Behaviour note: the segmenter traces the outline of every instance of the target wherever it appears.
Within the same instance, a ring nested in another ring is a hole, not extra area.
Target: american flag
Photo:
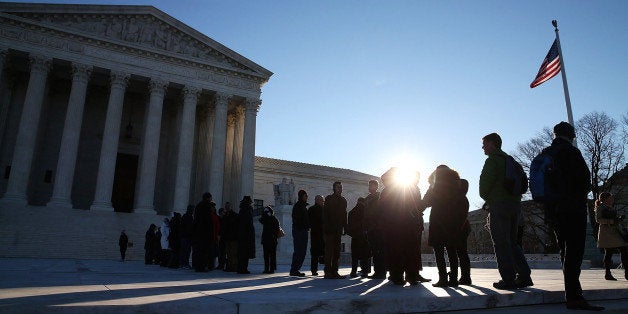
[[[530,83],[530,88],[533,88],[541,84],[555,76],[560,72],[561,68],[561,63],[559,55],[558,46],[558,42],[559,41],[555,40],[544,60],[535,78],[531,84]]]

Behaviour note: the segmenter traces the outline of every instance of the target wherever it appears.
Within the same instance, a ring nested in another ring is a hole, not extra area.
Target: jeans
[[[583,300],[582,289],[579,279],[584,252],[586,237],[586,232],[587,216],[586,212],[580,212],[573,210],[572,212],[562,211],[557,213],[553,225],[554,231],[560,251],[561,259],[563,266],[563,271],[566,301],[574,301]],[[560,204],[559,207],[571,207],[567,204]]]
[[[489,214],[490,216],[490,230],[499,272],[503,281],[513,284],[517,273],[524,278],[529,277],[531,273],[530,269],[527,263],[521,247],[517,242],[517,236],[518,226],[520,225],[521,213],[520,203],[511,201],[503,201],[490,204]]]
[[[293,229],[292,231],[294,252],[293,251],[292,262],[290,272],[292,273],[299,272],[302,266],[305,259],[307,249],[308,239],[308,229]]]

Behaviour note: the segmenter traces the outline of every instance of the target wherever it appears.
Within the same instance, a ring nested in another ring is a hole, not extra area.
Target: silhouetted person
[[[153,264],[155,261],[155,256],[156,252],[155,250],[156,226],[155,224],[151,224],[145,234],[145,241],[144,245],[145,253],[145,263],[146,265]]]
[[[361,277],[367,277],[370,272],[371,266],[370,260],[371,254],[370,248],[367,240],[364,217],[366,204],[365,203],[365,198],[359,197],[357,203],[353,209],[348,214],[348,221],[346,229],[346,233],[351,237],[351,260],[352,258],[350,277],[354,278],[358,276],[357,272],[358,264],[360,265],[361,273]]]
[[[566,304],[567,309],[588,310],[603,310],[603,307],[590,305],[583,297],[581,285],[579,280],[584,251],[586,237],[587,211],[587,201],[591,186],[590,171],[579,149],[572,144],[575,138],[575,129],[568,122],[561,122],[554,126],[554,139],[549,149],[553,151],[554,173],[560,174],[555,179],[557,191],[562,195],[558,201],[545,204],[546,219],[553,228],[560,251],[564,277]]]
[[[440,165],[430,176],[428,180],[431,184],[422,202],[422,207],[431,207],[430,218],[428,244],[433,247],[438,271],[439,279],[433,286],[437,287],[458,286],[458,260],[455,245],[455,241],[464,222],[461,216],[457,214],[456,207],[460,194],[460,179],[457,172],[444,165]],[[450,268],[449,279],[444,255],[447,250]]]
[[[125,230],[122,230],[119,239],[119,245],[121,257],[121,261],[124,262],[125,260],[126,252],[128,244],[128,237],[125,232]]]
[[[210,215],[212,224],[212,237],[209,252],[209,258],[208,269],[211,270],[215,269],[216,261],[218,254],[218,246],[220,230],[220,219],[216,212],[216,207],[215,203],[211,203],[210,211]]]
[[[263,273],[268,274],[274,273],[277,267],[276,254],[277,250],[279,226],[279,221],[274,215],[274,211],[271,206],[264,207],[264,209],[260,219],[259,220],[263,227],[261,242],[263,246],[264,265],[264,269]]]
[[[502,138],[496,133],[491,133],[482,138],[482,147],[484,154],[488,156],[481,171],[479,190],[481,196],[489,206],[490,232],[494,248],[498,269],[501,279],[493,284],[494,288],[510,290],[534,285],[530,276],[531,272],[521,247],[517,242],[517,231],[522,217],[520,204],[521,194],[513,194],[503,185],[506,177],[506,161],[510,156],[502,151]]]
[[[455,220],[463,223],[456,229],[456,233],[454,244],[459,262],[461,276],[459,280],[459,284],[464,285],[471,285],[472,283],[470,272],[470,259],[468,253],[468,238],[471,230],[470,225],[468,220],[469,204],[466,194],[468,191],[469,184],[467,180],[461,178],[460,183],[460,194],[455,205],[456,216]]]
[[[307,208],[308,204],[307,202],[308,196],[305,190],[298,190],[298,201],[293,205],[292,214],[292,226],[293,248],[292,262],[289,275],[302,277],[306,275],[299,271],[304,261],[307,250],[308,238],[308,233],[310,226]]]
[[[365,209],[365,226],[367,234],[367,238],[370,249],[373,255],[373,268],[374,272],[371,278],[378,279],[385,279],[387,271],[385,248],[383,233],[383,227],[381,221],[382,214],[378,205],[380,194],[378,191],[379,184],[377,180],[370,180],[368,183],[368,188],[369,194],[365,199],[366,206]]]
[[[620,252],[621,259],[624,270],[625,279],[628,280],[628,243],[623,238],[620,230],[621,222],[624,218],[624,215],[618,216],[617,211],[613,209],[614,202],[614,198],[612,194],[608,192],[602,192],[596,202],[595,209],[595,213],[596,221],[599,225],[597,243],[598,248],[604,249],[604,256],[605,278],[607,280],[616,281],[617,279],[613,277],[611,273],[613,252],[617,250]]]
[[[221,229],[221,238],[224,239],[226,247],[226,260],[225,271],[232,272],[237,271],[238,263],[238,239],[239,217],[238,213],[234,212],[231,205],[228,201],[225,205],[225,215],[223,218],[223,223]]]
[[[193,247],[192,256],[192,265],[196,272],[204,272],[208,271],[209,260],[213,237],[213,223],[211,217],[211,212],[212,204],[212,195],[209,193],[204,193],[202,201],[197,204],[194,213],[194,226],[192,246]]]
[[[341,237],[347,222],[347,201],[342,195],[342,184],[339,180],[333,183],[333,194],[326,196],[323,209],[323,228],[325,244],[325,252],[324,257],[325,261],[324,276],[325,279],[339,279],[346,278],[338,273],[341,247]]]
[[[180,213],[174,212],[170,222],[169,244],[170,250],[170,256],[168,264],[168,267],[173,268],[179,268],[179,263],[181,244],[181,217]]]
[[[220,223],[220,227],[218,241],[218,264],[217,268],[221,270],[225,270],[226,254],[226,243],[223,236],[224,218],[225,214],[225,210],[224,208],[220,208],[218,212],[218,215]]]
[[[418,173],[414,173],[414,178],[410,184],[401,184],[395,180],[399,168],[393,167],[382,175],[381,179],[385,187],[380,194],[379,207],[382,213],[382,221],[384,228],[384,237],[386,245],[386,253],[390,275],[389,279],[396,285],[404,285],[406,281],[413,285],[418,285],[418,280],[420,260],[420,233],[419,226],[420,222],[419,203],[421,199],[421,195],[417,186],[419,178]]]
[[[253,202],[250,196],[244,196],[240,204],[240,208],[238,222],[238,269],[237,273],[242,274],[251,274],[248,269],[249,259],[255,258],[255,234],[253,222]]]
[[[190,262],[191,246],[194,230],[194,220],[193,216],[194,210],[194,206],[190,204],[187,208],[186,213],[182,216],[181,221],[181,243],[179,263],[180,267],[188,269],[190,268]]]
[[[320,195],[315,195],[315,204],[308,209],[308,215],[310,223],[310,237],[311,243],[310,247],[311,263],[310,267],[312,276],[318,276],[318,263],[323,264],[324,249],[323,224],[322,212],[324,204],[324,198]]]
[[[169,260],[171,251],[169,245],[170,224],[170,220],[168,218],[164,218],[160,230],[161,234],[160,239],[161,254],[160,255],[160,266],[167,267]]]

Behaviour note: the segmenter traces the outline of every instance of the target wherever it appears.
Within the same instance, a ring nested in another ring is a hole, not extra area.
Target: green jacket
[[[479,191],[482,198],[490,204],[494,202],[505,201],[521,201],[521,195],[512,195],[504,188],[505,170],[505,157],[509,155],[498,148],[496,151],[490,154],[486,160],[480,176]]]

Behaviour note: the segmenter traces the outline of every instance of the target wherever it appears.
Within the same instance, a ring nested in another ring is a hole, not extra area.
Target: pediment
[[[0,3],[0,8],[4,14],[8,14],[66,31],[121,45],[157,52],[238,72],[256,75],[267,79],[271,76],[271,72],[161,11],[151,6],[85,5],[17,4]]]

